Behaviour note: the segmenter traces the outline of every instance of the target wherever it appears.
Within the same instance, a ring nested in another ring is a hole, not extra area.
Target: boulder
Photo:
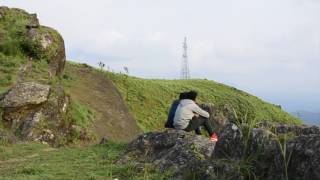
[[[55,30],[51,28],[43,26],[38,27],[40,28],[30,28],[28,31],[28,36],[34,40],[39,42],[41,47],[40,47],[39,51],[35,54],[36,58],[43,58],[48,60],[49,66],[49,72],[52,77],[57,75],[61,75],[63,72],[66,60],[64,41],[60,34]]]
[[[2,118],[6,123],[8,127],[12,132],[23,140],[29,140],[47,142],[52,144],[56,142],[58,136],[66,136],[68,132],[68,128],[64,126],[64,120],[69,104],[69,97],[65,93],[62,87],[52,87],[35,83],[21,83],[9,90],[2,98],[1,103],[1,107],[3,107],[3,113]]]
[[[289,179],[320,179],[320,135],[311,135],[307,136],[300,136],[292,139],[287,142],[287,153],[288,155],[287,160],[289,161],[288,170]]]
[[[202,104],[199,106],[210,114],[210,116],[209,121],[213,124],[216,132],[217,133],[219,134],[226,126],[228,124],[231,122],[233,122],[235,118],[234,115],[233,111],[231,109],[228,105],[224,105],[218,106],[210,103],[208,104]]]
[[[43,85],[31,82],[26,82],[28,83],[21,83],[17,85],[4,95],[3,99],[0,102],[0,107],[7,108],[16,108],[31,105],[37,105],[47,101],[49,94],[50,90],[50,86],[46,85]]]
[[[224,179],[252,179],[257,178],[262,179],[273,180],[274,178],[282,180],[289,179],[297,180],[304,179],[320,179],[320,136],[318,133],[318,127],[312,126],[273,124],[273,128],[277,129],[282,133],[276,134],[270,128],[253,127],[249,128],[243,124],[239,126],[229,122],[219,133],[219,140],[217,144],[210,142],[208,138],[177,130],[169,130],[165,132],[152,132],[142,135],[130,144],[128,150],[118,163],[128,163],[133,162],[142,167],[144,163],[151,163],[161,171],[169,171],[173,173],[172,179],[205,179],[209,180]],[[291,129],[288,131],[280,131],[280,129]]]
[[[125,164],[133,160],[139,163],[152,163],[161,171],[165,171],[169,170],[174,173],[174,177],[179,178],[183,177],[184,173],[193,165],[193,163],[204,161],[210,157],[214,149],[215,143],[210,141],[208,137],[196,135],[179,130],[169,130],[165,132],[153,132],[144,134],[139,137],[130,144],[127,153],[117,162],[120,163]]]
[[[294,136],[309,135],[315,134],[320,135],[320,128],[317,126],[313,126],[301,125],[285,124],[273,123],[266,121],[264,121],[260,123],[259,122],[258,126],[264,129],[268,129],[277,135],[286,134],[290,134]]]
[[[227,158],[240,159],[243,157],[244,153],[244,149],[243,136],[242,132],[239,128],[239,127],[234,124],[230,123],[218,134],[219,140],[217,143],[216,148],[214,152],[214,156],[216,157],[223,158]]]

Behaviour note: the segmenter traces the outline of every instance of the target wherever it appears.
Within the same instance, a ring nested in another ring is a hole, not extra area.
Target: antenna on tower
[[[181,74],[181,79],[190,79],[190,74],[188,60],[187,47],[188,49],[187,42],[187,37],[184,38],[183,47],[182,63]]]

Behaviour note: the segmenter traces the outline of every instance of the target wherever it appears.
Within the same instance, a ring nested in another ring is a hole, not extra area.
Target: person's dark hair
[[[192,90],[193,91],[189,91],[187,94],[186,100],[187,99],[194,100],[195,101],[198,94],[197,92]]]
[[[187,97],[187,92],[182,92],[181,94],[180,92],[179,99],[180,100],[188,98]]]

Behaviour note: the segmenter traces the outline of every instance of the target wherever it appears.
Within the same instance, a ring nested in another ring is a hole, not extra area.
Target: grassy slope
[[[121,74],[107,73],[107,75],[116,85],[122,93],[131,111],[137,120],[140,127],[143,131],[159,130],[163,129],[163,125],[166,119],[167,113],[171,103],[177,96],[178,92],[189,90],[195,90],[199,92],[199,101],[214,103],[218,109],[226,104],[234,108],[240,119],[245,119],[250,121],[255,120],[259,121],[264,120],[268,120],[277,122],[296,123],[301,123],[301,121],[295,118],[286,112],[285,112],[278,106],[265,102],[258,98],[242,91],[213,81],[196,79],[192,80],[164,80],[144,79],[128,76]]]
[[[94,130],[99,138],[105,137],[112,141],[128,142],[135,138],[139,134],[139,130],[135,121],[131,114],[130,114],[119,92],[109,79],[108,79],[100,72],[91,67],[84,65],[68,62],[65,67],[64,73],[67,78],[61,81],[65,89],[72,99],[77,101],[93,109],[95,113]]]
[[[34,143],[27,143],[11,146],[0,146],[0,179],[22,179],[92,179],[108,179],[112,180],[116,178],[121,179],[165,179],[167,175],[159,173],[149,166],[148,165],[142,169],[135,166],[134,164],[118,165],[115,162],[122,153],[126,150],[126,146],[123,144],[108,143],[104,145],[99,145],[84,147],[66,147],[57,149],[51,148],[46,145]]]

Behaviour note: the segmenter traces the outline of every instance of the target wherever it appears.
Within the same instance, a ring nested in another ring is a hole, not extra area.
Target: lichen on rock
[[[67,109],[69,105],[69,98],[61,87],[52,87],[47,85],[43,85],[32,82],[28,83],[20,83],[4,94],[4,95],[1,101],[1,107],[3,108],[4,112],[2,116],[8,127],[13,132],[19,137],[24,140],[33,140],[42,141],[50,143],[55,143],[55,138],[58,134],[65,136],[68,132],[67,128],[63,128],[63,124]]]
[[[4,97],[0,102],[0,107],[7,108],[16,108],[25,106],[30,105],[37,105],[47,101],[50,91],[50,86],[46,85],[43,85],[31,82],[25,82],[27,83],[22,83],[18,84],[8,92],[6,93]]]
[[[320,135],[318,127],[311,126],[299,126],[291,125],[277,124],[271,125],[282,134],[275,134],[270,129],[263,127],[253,127],[247,134],[243,132],[241,128],[232,123],[228,123],[219,133],[219,140],[217,144],[210,142],[208,138],[177,130],[171,130],[163,132],[152,132],[142,135],[131,143],[128,150],[124,156],[119,159],[118,163],[137,163],[135,164],[151,163],[162,172],[168,171],[172,173],[172,179],[186,179],[190,178],[214,180],[219,179],[249,179],[254,178],[267,179],[271,180],[275,178],[283,180],[288,179],[320,179]],[[284,132],[294,134],[286,138],[282,138]]]

